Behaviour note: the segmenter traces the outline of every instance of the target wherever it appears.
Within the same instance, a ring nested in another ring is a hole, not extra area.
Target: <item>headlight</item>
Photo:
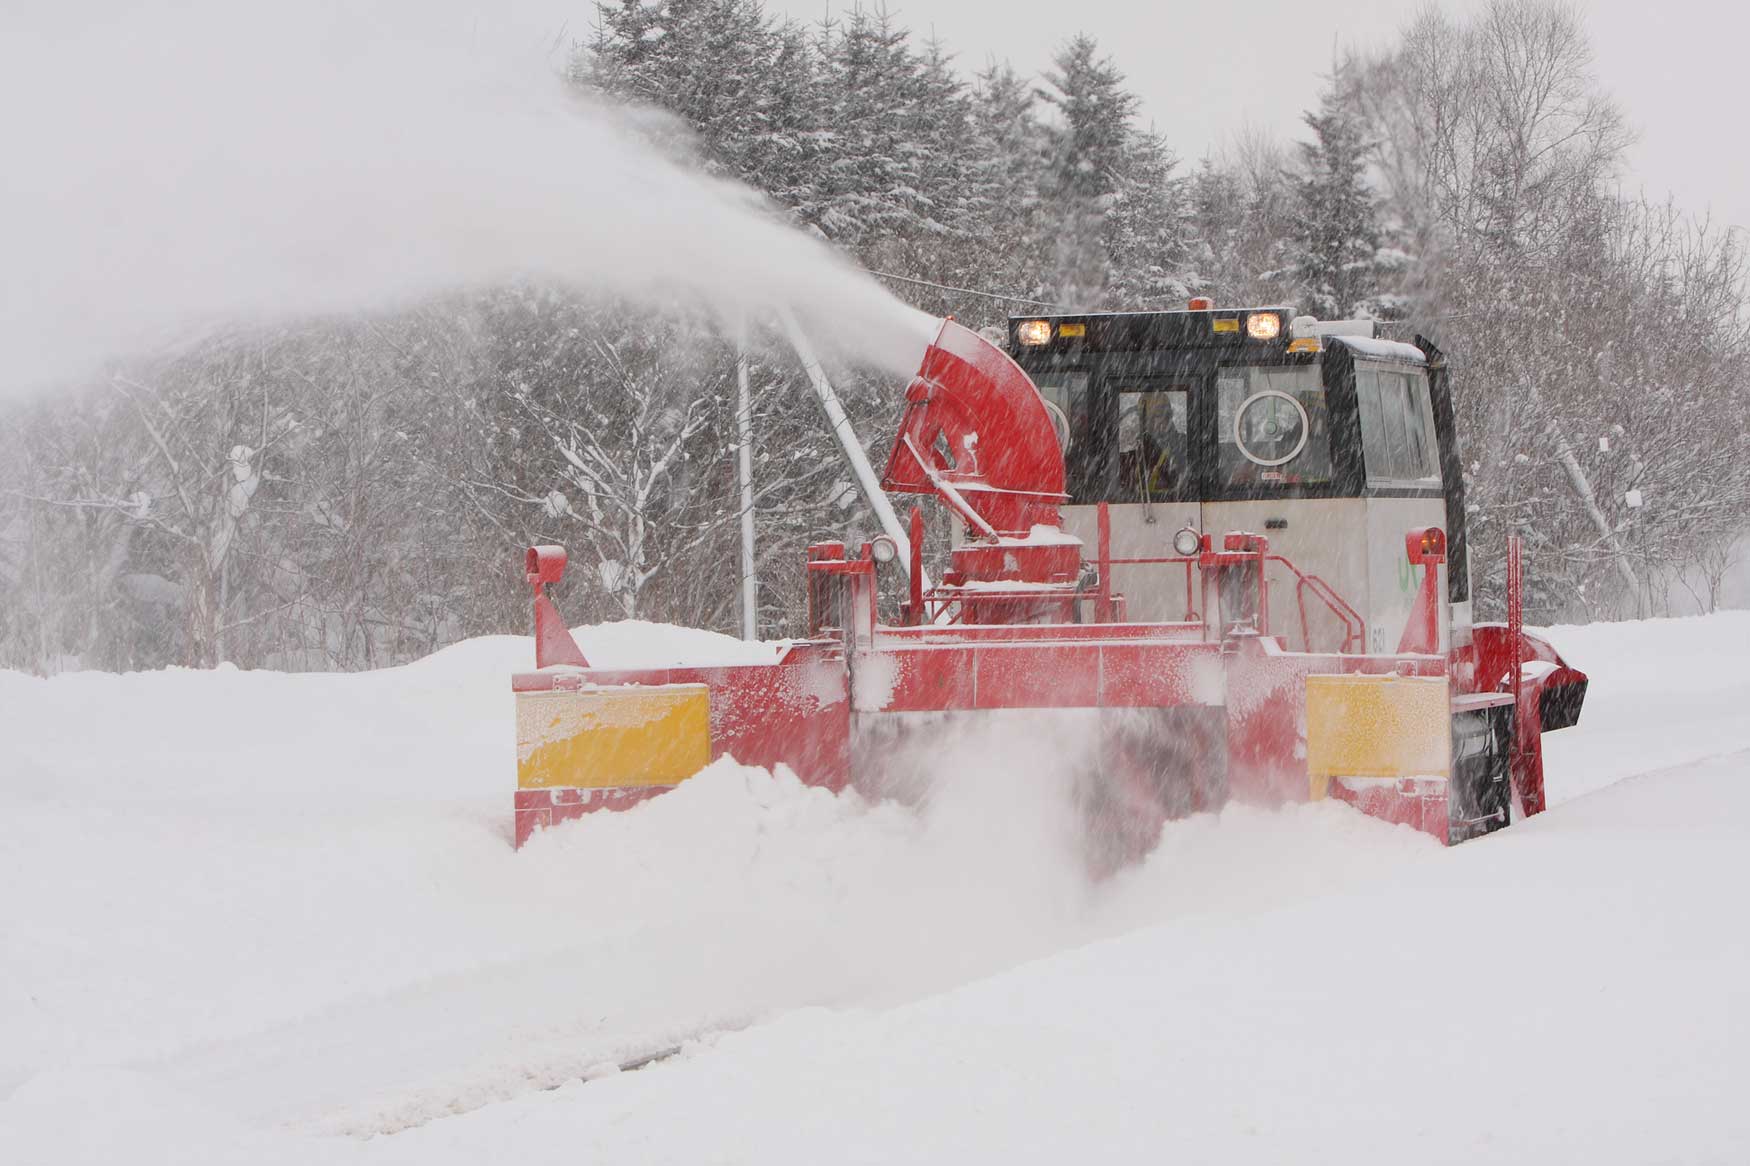
[[[1180,557],[1191,557],[1199,552],[1202,544],[1200,534],[1193,528],[1188,527],[1178,530],[1173,539],[1173,548]]]
[[[1265,313],[1255,313],[1247,317],[1246,328],[1249,337],[1255,340],[1273,340],[1281,333],[1281,318],[1278,313]]]
[[[1037,346],[1047,344],[1051,337],[1051,323],[1045,320],[1026,320],[1017,325],[1017,337],[1020,344],[1028,346]]]
[[[871,555],[877,563],[886,564],[897,558],[898,552],[897,542],[889,536],[883,535],[872,540],[871,547]]]

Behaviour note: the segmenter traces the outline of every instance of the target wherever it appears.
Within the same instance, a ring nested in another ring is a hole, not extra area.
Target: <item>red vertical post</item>
[[[1255,536],[1255,546],[1257,557],[1258,615],[1258,632],[1260,636],[1270,635],[1270,627],[1268,603],[1268,586],[1266,576],[1266,568],[1268,549],[1267,539],[1262,536]]]
[[[1507,615],[1510,661],[1509,680],[1516,694],[1520,684],[1522,664],[1523,612],[1522,538],[1516,534],[1508,536],[1507,557]]]
[[[914,505],[910,511],[909,522],[909,621],[913,626],[925,622],[923,590],[923,569],[924,515],[920,505]]]
[[[1098,526],[1097,549],[1098,588],[1096,594],[1095,623],[1112,623],[1111,582],[1111,532],[1109,508],[1107,501],[1100,501],[1097,507],[1097,520]]]
[[[1440,611],[1439,592],[1439,567],[1444,558],[1430,558],[1423,563],[1423,576],[1419,599],[1422,624],[1421,632],[1427,647],[1424,651],[1437,654],[1440,641],[1439,616]]]
[[[1509,535],[1507,551],[1507,600],[1509,663],[1508,680],[1515,698],[1512,715],[1510,765],[1514,788],[1524,814],[1529,817],[1542,811],[1546,804],[1541,755],[1541,724],[1537,708],[1527,706],[1527,687],[1523,682],[1524,638],[1524,612],[1523,545],[1521,536]]]

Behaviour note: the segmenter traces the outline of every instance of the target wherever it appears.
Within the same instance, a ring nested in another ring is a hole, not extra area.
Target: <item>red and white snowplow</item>
[[[1164,820],[1240,800],[1262,803],[1332,798],[1454,844],[1543,809],[1541,733],[1576,722],[1587,679],[1521,624],[1519,548],[1509,542],[1507,624],[1471,624],[1463,494],[1444,360],[1432,344],[1377,340],[1368,322],[1319,323],[1280,307],[1224,311],[1198,301],[1188,311],[1011,319],[1006,348],[946,320],[912,381],[881,487],[931,497],[953,515],[958,534],[938,584],[925,582],[923,516],[855,548],[829,542],[808,548],[808,635],[770,664],[630,670],[592,669],[544,592],[565,567],[560,547],[531,548],[526,573],[535,594],[537,668],[514,676],[518,727],[517,844],[542,827],[598,809],[618,809],[679,784],[718,756],[790,768],[807,783],[885,793],[907,789],[944,737],[997,717],[1056,718],[1099,866],[1107,869],[1152,847]],[[883,618],[881,576],[905,577],[898,609]]]

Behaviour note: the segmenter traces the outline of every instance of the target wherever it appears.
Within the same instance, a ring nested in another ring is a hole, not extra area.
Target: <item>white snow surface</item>
[[[776,662],[790,645],[790,641],[747,641],[719,633],[639,620],[627,620],[572,629],[573,635],[592,667],[609,669],[681,666],[706,667],[740,664],[767,664]],[[494,637],[495,642],[504,642],[507,653],[516,653],[523,666],[530,664],[528,642],[518,637]]]
[[[1394,359],[1420,364],[1426,364],[1426,356],[1420,349],[1411,344],[1368,336],[1342,335],[1333,338],[1348,347],[1357,354],[1377,358]]]
[[[1009,546],[1082,545],[1082,540],[1069,534],[1060,527],[1046,524],[1034,524],[1026,537],[999,536],[995,541],[996,545]]]
[[[593,816],[509,847],[513,748],[508,673],[533,666],[526,637],[476,639],[407,667],[347,676],[199,670],[0,679],[0,1162],[381,1163],[719,1161],[1732,1162],[1750,1142],[1750,1115],[1738,1101],[1750,1068],[1750,947],[1741,895],[1750,881],[1750,613],[1549,630],[1560,651],[1593,678],[1581,726],[1547,737],[1551,812],[1454,850],[1330,803],[1268,811],[1240,806],[1169,825],[1153,857],[1109,882],[1089,884],[1066,836],[1058,740],[1017,729],[944,743],[936,794],[922,811],[833,795],[727,761],[632,813]],[[723,638],[623,625],[579,631],[585,651],[606,664],[659,664]],[[630,1073],[614,1067],[680,1046],[677,1054]]]

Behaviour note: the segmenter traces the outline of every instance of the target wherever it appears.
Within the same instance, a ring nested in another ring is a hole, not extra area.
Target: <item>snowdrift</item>
[[[1009,1159],[1191,1155],[1221,1159],[1557,1158],[1722,1160],[1750,1131],[1723,1091],[1750,1072],[1743,983],[1750,969],[1734,891],[1750,872],[1748,612],[1551,631],[1555,643],[1594,678],[1583,725],[1547,741],[1552,813],[1456,851],[1332,804],[1226,812],[1173,824],[1147,864],[1090,886],[1068,837],[1048,740],[962,741],[971,773],[916,813],[726,762],[635,812],[574,822],[512,852],[506,806],[513,752],[508,673],[529,663],[527,638],[471,640],[407,667],[351,676],[177,671],[0,679],[0,1161],[450,1161],[955,1159],[978,1147]],[[610,665],[738,659],[770,648],[652,624],[580,629],[584,651]],[[614,1068],[679,1048],[683,1053],[635,1074]]]

